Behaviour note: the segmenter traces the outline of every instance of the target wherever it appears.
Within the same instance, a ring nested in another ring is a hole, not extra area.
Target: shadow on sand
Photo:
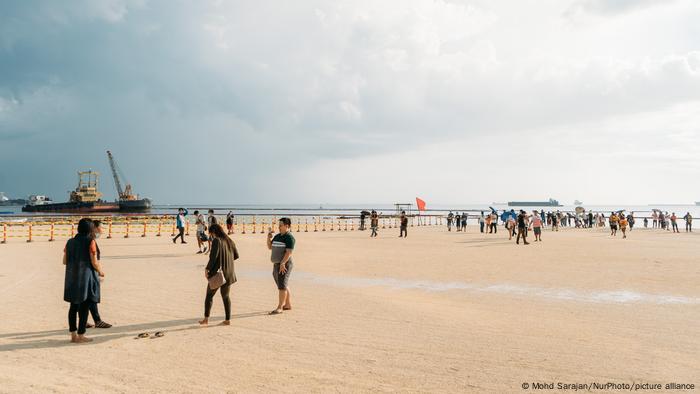
[[[135,337],[142,332],[153,332],[157,331],[174,332],[198,329],[219,327],[218,325],[202,326],[198,324],[199,318],[184,319],[118,326],[107,329],[88,329],[88,336],[94,340],[88,344],[97,344],[107,342],[111,340],[129,337]],[[53,348],[76,345],[69,341],[69,334],[67,329],[53,330],[44,331],[1,334],[0,338],[7,339],[13,342],[0,345],[0,352],[27,349]],[[268,315],[268,311],[252,312],[232,315],[231,320]],[[66,338],[56,339],[50,338],[59,335],[64,335]],[[166,330],[171,327],[180,327],[174,329]]]

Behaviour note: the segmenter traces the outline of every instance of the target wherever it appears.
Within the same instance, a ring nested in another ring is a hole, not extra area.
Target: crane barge
[[[141,212],[150,210],[152,204],[150,198],[139,198],[139,196],[133,193],[131,184],[125,178],[117,165],[111,152],[107,151],[108,158],[118,196],[119,210],[122,212]],[[124,179],[125,185],[123,189],[119,173],[121,173]]]

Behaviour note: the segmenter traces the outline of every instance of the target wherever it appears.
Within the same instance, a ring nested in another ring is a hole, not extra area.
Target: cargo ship
[[[60,212],[77,213],[114,212],[120,211],[118,202],[106,202],[101,199],[102,195],[98,190],[98,183],[99,173],[95,171],[89,170],[78,172],[78,185],[76,189],[70,193],[69,202],[55,203],[43,196],[31,196],[29,203],[22,208],[22,212],[51,212],[56,213]]]
[[[550,198],[548,201],[512,201],[508,202],[508,206],[525,206],[529,207],[538,206],[542,206],[561,207],[562,205],[556,200]]]
[[[113,212],[132,213],[149,211],[153,205],[149,198],[141,198],[132,192],[132,185],[127,181],[123,189],[119,175],[120,171],[110,151],[107,151],[108,158],[118,195],[118,200],[113,202],[101,200],[102,194],[98,189],[98,183],[99,173],[91,170],[78,172],[79,181],[78,186],[70,195],[69,202],[55,203],[44,196],[35,196],[22,208],[22,212],[56,212],[79,213],[103,213]]]

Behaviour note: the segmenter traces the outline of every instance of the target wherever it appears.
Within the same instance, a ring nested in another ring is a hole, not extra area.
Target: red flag
[[[426,209],[426,205],[425,201],[417,197],[416,198],[416,203],[419,211],[425,211]]]

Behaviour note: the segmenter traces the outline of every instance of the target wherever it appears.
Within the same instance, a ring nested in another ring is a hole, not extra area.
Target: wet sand
[[[674,234],[657,230],[635,229],[628,240],[609,237],[606,230],[569,229],[543,233],[544,242],[523,246],[509,242],[501,227],[497,235],[482,235],[472,225],[466,233],[447,232],[444,228],[409,228],[409,239],[398,239],[398,229],[380,231],[379,239],[369,239],[369,232],[298,233],[291,284],[294,310],[279,316],[266,316],[277,302],[264,234],[234,235],[242,255],[237,264],[238,283],[232,288],[233,316],[232,326],[199,328],[206,283],[202,275],[206,257],[195,255],[196,241],[190,236],[188,245],[173,245],[167,237],[100,240],[106,277],[100,311],[113,328],[87,330],[94,343],[74,346],[68,342],[66,317],[68,306],[62,301],[63,269],[60,258],[64,242],[11,243],[0,246],[0,372],[0,392],[50,391],[55,392],[367,392],[522,392],[522,382],[603,383],[607,382],[700,383],[700,234]],[[139,332],[166,331],[163,338],[133,339]],[[214,304],[212,324],[222,320],[223,309],[218,296]]]

